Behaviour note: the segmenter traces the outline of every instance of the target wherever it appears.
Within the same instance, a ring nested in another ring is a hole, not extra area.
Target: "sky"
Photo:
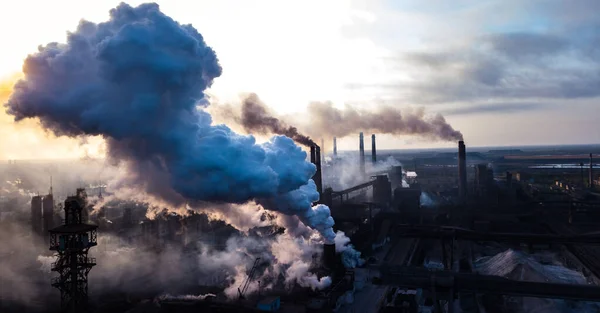
[[[600,81],[600,20],[600,1],[592,0],[492,0],[421,1],[365,0],[285,0],[196,0],[157,1],[165,13],[181,23],[192,23],[215,50],[223,67],[223,75],[216,80],[209,93],[217,101],[230,102],[238,100],[240,93],[254,92],[280,115],[302,112],[310,101],[331,101],[340,107],[346,104],[364,108],[387,105],[403,108],[424,107],[430,113],[442,113],[451,125],[463,133],[468,146],[484,146],[600,143],[599,111]],[[88,1],[70,0],[42,1],[21,0],[0,4],[0,37],[4,43],[0,52],[0,103],[5,101],[27,55],[36,51],[37,45],[65,41],[67,31],[75,29],[80,19],[101,22],[108,19],[108,12],[121,1],[107,0]],[[51,137],[30,120],[16,125],[2,112],[0,116],[0,158],[57,158],[102,153],[101,139],[95,138],[85,141]],[[378,136],[379,149],[453,146],[457,143],[429,142],[409,137]],[[339,149],[357,149],[356,136],[338,140]],[[144,1],[125,1],[134,6]]]

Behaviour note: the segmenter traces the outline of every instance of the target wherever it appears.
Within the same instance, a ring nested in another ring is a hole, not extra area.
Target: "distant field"
[[[589,154],[579,154],[575,155],[510,155],[504,156],[505,159],[520,160],[547,160],[552,159],[550,160],[563,159],[587,159],[589,158]],[[594,158],[599,158],[600,156],[600,155],[595,154],[597,155],[593,155]]]

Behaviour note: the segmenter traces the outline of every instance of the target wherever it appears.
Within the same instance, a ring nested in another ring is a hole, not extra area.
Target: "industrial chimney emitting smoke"
[[[593,174],[593,155],[591,152],[589,155],[590,160],[589,167],[589,188],[593,188],[594,187]]]
[[[372,163],[375,164],[377,160],[376,153],[376,139],[375,134],[372,134],[371,138],[372,140]]]
[[[364,142],[364,137],[362,132],[360,132],[359,137],[359,142],[360,162],[360,172],[364,177],[365,173],[365,161]]]
[[[337,157],[337,139],[335,136],[333,139],[333,156],[336,157]]]
[[[322,192],[322,179],[321,164],[320,147],[316,145],[314,145],[310,147],[310,151],[311,163],[315,164],[316,168],[316,172],[312,178],[316,185],[317,189],[317,190],[321,196]]]
[[[466,148],[463,140],[458,142],[459,147],[458,156],[459,183],[459,197],[462,204],[466,201],[467,189],[467,185],[466,162]]]

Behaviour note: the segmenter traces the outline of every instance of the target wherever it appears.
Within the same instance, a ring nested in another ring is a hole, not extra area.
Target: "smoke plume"
[[[319,133],[326,137],[343,137],[361,131],[398,135],[414,135],[433,140],[445,140],[450,141],[463,140],[462,134],[447,123],[444,117],[440,114],[432,116],[427,116],[424,108],[402,111],[396,108],[388,106],[379,107],[372,110],[361,110],[348,105],[343,109],[335,108],[331,102],[313,102],[308,105],[308,121],[310,121],[310,133]]]
[[[67,44],[51,43],[39,47],[39,51],[26,58],[23,69],[25,77],[15,85],[13,93],[6,104],[7,111],[18,121],[30,118],[39,118],[41,125],[55,134],[72,137],[98,135],[106,140],[107,158],[128,168],[126,183],[141,191],[178,205],[191,201],[239,203],[255,200],[269,209],[289,215],[296,215],[311,228],[319,230],[327,240],[333,240],[332,219],[326,206],[310,207],[318,197],[314,184],[310,179],[316,170],[314,165],[306,161],[306,154],[289,138],[278,135],[265,144],[257,144],[254,137],[238,135],[225,125],[212,125],[212,117],[202,108],[207,105],[204,92],[222,72],[215,52],[205,42],[201,34],[192,25],[182,25],[161,12],[157,4],[144,4],[134,7],[123,3],[110,11],[110,20],[99,24],[81,20],[76,31],[68,34]]]
[[[355,134],[361,131],[397,135],[415,135],[425,139],[451,141],[463,140],[462,134],[451,126],[441,114],[428,115],[424,108],[402,110],[389,106],[381,106],[370,110],[360,109],[347,105],[342,109],[335,108],[331,102],[313,102],[308,105],[307,111],[298,119],[298,115],[282,117],[276,117],[268,113],[268,109],[258,98],[254,93],[242,100],[241,107],[222,105],[216,106],[215,112],[220,118],[231,119],[241,124],[247,132],[256,131],[264,133],[284,134],[294,138],[296,133],[301,137],[296,141],[302,144],[302,138],[309,138],[305,135],[300,135],[295,127],[288,126],[292,120],[309,136],[322,138],[341,137]]]
[[[250,94],[243,99],[241,109],[241,116],[237,117],[236,121],[242,125],[246,131],[250,133],[275,134],[284,135],[291,138],[298,143],[309,147],[316,144],[309,137],[299,133],[296,127],[290,126],[281,120],[269,113],[267,108],[256,94]]]

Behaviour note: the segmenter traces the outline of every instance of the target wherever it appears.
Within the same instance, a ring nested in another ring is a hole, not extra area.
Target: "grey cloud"
[[[538,34],[522,32],[514,33],[495,34],[484,36],[484,42],[489,43],[494,51],[510,58],[518,60],[527,57],[536,57],[551,56],[566,49],[569,45],[567,40],[558,36],[546,34]]]
[[[488,103],[486,104],[481,104],[475,105],[444,110],[440,113],[450,116],[465,115],[470,115],[488,113],[512,113],[535,110],[546,105],[542,103]]]
[[[390,73],[400,72],[411,77],[412,81],[390,82],[377,86],[372,83],[348,86],[354,90],[361,89],[365,92],[372,92],[387,99],[394,98],[403,103],[435,105],[447,105],[451,103],[474,104],[490,101],[496,105],[481,107],[476,104],[473,108],[457,110],[456,114],[496,110],[501,111],[501,106],[507,106],[506,113],[541,107],[545,104],[516,106],[509,103],[533,103],[539,101],[595,98],[600,96],[600,18],[597,14],[600,2],[593,0],[569,1],[550,0],[514,1],[489,1],[484,5],[474,1],[451,14],[437,15],[428,11],[428,6],[415,13],[430,22],[424,32],[407,32],[411,42],[417,39],[421,44],[417,50],[396,45],[399,39],[391,35],[379,43],[391,49],[397,49],[397,55],[388,59]],[[402,14],[388,8],[382,15],[385,21],[392,23]],[[373,40],[379,40],[379,33]]]
[[[529,33],[509,33],[475,37],[470,45],[465,48],[407,53],[397,59],[399,63],[403,62],[409,64],[411,73],[417,79],[414,83],[388,84],[379,87],[392,93],[401,89],[404,95],[408,95],[405,100],[412,103],[439,103],[461,101],[474,101],[492,99],[560,98],[564,99],[583,98],[600,96],[600,58],[589,58],[591,48],[588,44],[553,35]]]

